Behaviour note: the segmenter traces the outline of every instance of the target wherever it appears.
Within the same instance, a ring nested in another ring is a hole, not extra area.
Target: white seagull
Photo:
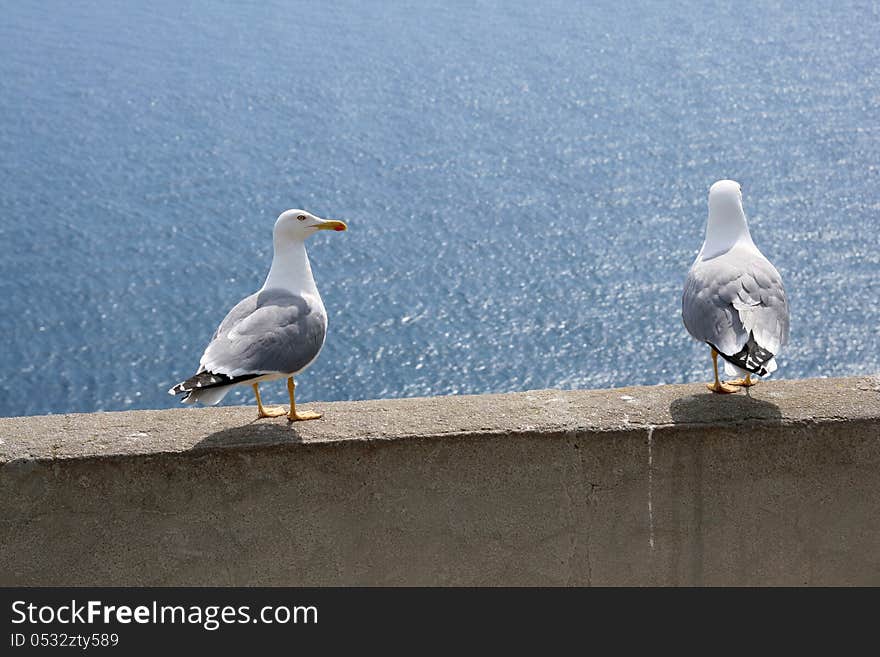
[[[714,383],[706,385],[713,393],[736,393],[737,387],[755,385],[751,375],[766,376],[777,369],[775,357],[789,339],[789,306],[779,273],[753,242],[743,209],[741,185],[733,180],[722,180],[713,184],[709,191],[709,210],[705,241],[687,276],[682,301],[682,315],[685,326],[692,337],[710,346],[715,376]],[[726,383],[719,381],[717,359],[719,355],[723,358],[726,374],[741,378]]]
[[[197,374],[169,389],[170,394],[186,393],[181,402],[191,404],[197,401],[211,405],[217,404],[235,385],[250,384],[254,389],[260,418],[286,415],[290,421],[317,419],[322,415],[314,412],[296,412],[294,391],[295,385],[293,376],[303,371],[316,359],[324,344],[327,328],[327,319],[324,306],[315,284],[305,246],[305,239],[320,230],[344,231],[348,228],[343,221],[321,219],[303,210],[291,209],[281,214],[275,223],[273,237],[274,255],[268,275],[260,290],[240,301],[224,318],[202,356]],[[290,403],[289,412],[282,408],[266,408],[262,405],[258,383],[287,378]]]

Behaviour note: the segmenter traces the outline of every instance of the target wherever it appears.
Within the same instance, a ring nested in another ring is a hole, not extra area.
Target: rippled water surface
[[[217,323],[237,300],[259,287],[269,265],[273,218],[290,206],[349,221],[349,233],[316,235],[309,244],[315,274],[330,316],[331,332],[319,362],[300,378],[301,400],[327,400],[695,381],[709,376],[708,350],[689,340],[680,322],[680,286],[703,237],[707,186],[722,176],[742,181],[754,239],[783,273],[793,308],[792,342],[779,360],[781,378],[853,374],[880,371],[878,226],[880,222],[880,17],[876,3],[852,3],[705,3],[627,7],[620,3],[393,2],[127,3],[23,3],[0,0],[0,332],[0,415],[169,407],[168,386],[192,372]],[[285,399],[283,385],[265,386],[268,399]],[[244,388],[227,402],[251,403]]]

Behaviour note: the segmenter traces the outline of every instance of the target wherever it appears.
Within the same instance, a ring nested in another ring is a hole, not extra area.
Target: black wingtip
[[[175,394],[187,393],[187,396],[183,398],[184,402],[189,396],[189,393],[196,390],[228,385],[232,385],[256,378],[261,374],[250,374],[233,377],[223,374],[218,374],[207,371],[202,371],[175,386],[169,390],[169,394],[177,395]]]
[[[723,352],[711,343],[709,343],[712,348],[716,350],[723,359],[744,370],[762,377],[768,375],[768,370],[763,366],[776,355],[761,346],[755,341],[753,333],[750,332],[749,338],[743,348],[735,354],[730,355]]]

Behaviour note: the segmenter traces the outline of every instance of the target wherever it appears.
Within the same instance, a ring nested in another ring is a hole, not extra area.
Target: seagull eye
[[[306,220],[306,216],[304,215],[298,215],[297,218],[300,221],[304,221]]]

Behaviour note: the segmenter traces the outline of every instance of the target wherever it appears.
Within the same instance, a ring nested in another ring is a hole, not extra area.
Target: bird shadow
[[[286,422],[259,420],[255,419],[247,424],[218,431],[207,436],[192,446],[191,450],[211,449],[216,448],[265,446],[303,442],[302,438],[297,431]]]
[[[781,424],[782,420],[782,412],[776,404],[753,397],[747,388],[744,394],[721,395],[709,392],[692,395],[674,400],[670,405],[670,414],[675,424],[736,423],[747,421],[758,421]]]

